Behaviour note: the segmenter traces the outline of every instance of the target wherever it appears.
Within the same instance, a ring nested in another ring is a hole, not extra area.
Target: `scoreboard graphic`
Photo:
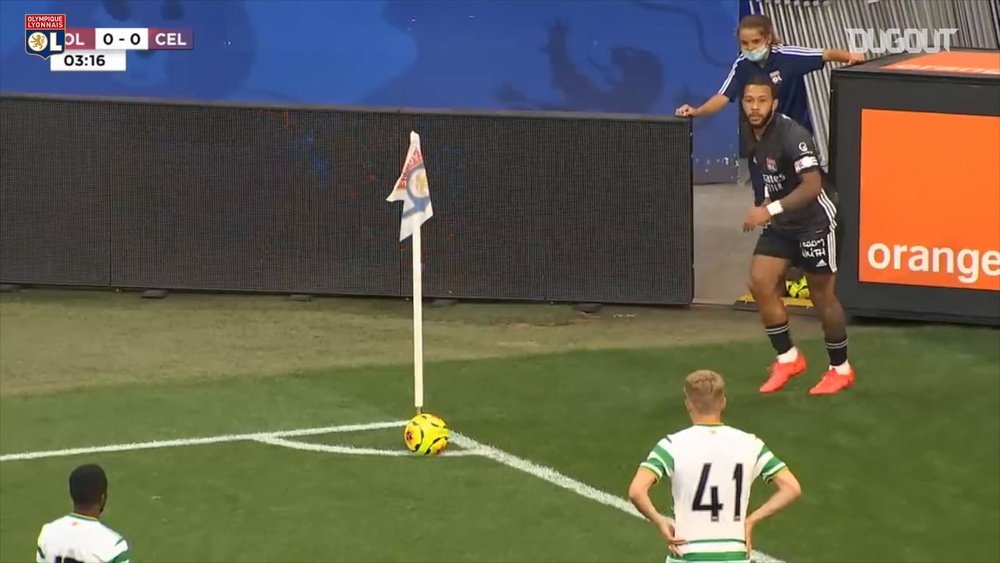
[[[75,71],[122,72],[127,70],[127,51],[144,50],[189,50],[194,48],[193,29],[186,28],[68,28],[66,14],[25,14],[25,53],[49,61],[51,71]]]

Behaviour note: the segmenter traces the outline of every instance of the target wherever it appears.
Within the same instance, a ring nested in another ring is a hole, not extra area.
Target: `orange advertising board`
[[[978,75],[1000,76],[1000,51],[989,51],[975,52],[962,51],[958,52],[943,52],[923,55],[911,58],[904,61],[887,65],[882,68],[889,70],[904,70],[922,72],[937,72]]]
[[[859,282],[1000,291],[1000,117],[863,109],[861,120],[859,251]]]

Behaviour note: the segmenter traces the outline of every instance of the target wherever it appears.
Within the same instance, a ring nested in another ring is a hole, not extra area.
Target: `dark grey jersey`
[[[776,113],[766,127],[760,139],[752,138],[752,157],[761,171],[764,180],[766,197],[774,202],[787,196],[801,184],[800,174],[810,171],[818,171],[822,174],[818,153],[812,136],[806,129],[784,114]],[[827,190],[828,186],[824,183],[823,190],[815,201],[798,210],[787,210],[771,219],[769,228],[798,236],[805,236],[836,228],[836,207]]]

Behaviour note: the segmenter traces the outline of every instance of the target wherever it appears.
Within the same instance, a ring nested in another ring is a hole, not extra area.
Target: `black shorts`
[[[837,272],[837,237],[835,231],[829,229],[811,234],[800,235],[779,231],[766,227],[759,238],[753,254],[774,257],[789,260],[792,265],[808,273],[832,274]]]

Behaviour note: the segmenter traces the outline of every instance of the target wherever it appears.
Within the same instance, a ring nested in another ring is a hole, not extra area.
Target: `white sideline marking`
[[[640,519],[646,520],[631,503],[626,500],[590,486],[565,475],[552,468],[540,465],[491,446],[481,443],[462,434],[452,431],[452,439],[458,445],[471,450],[479,451],[481,455],[497,462],[541,479],[582,496],[620,510]],[[752,554],[753,560],[760,563],[786,563],[781,560],[767,554],[754,550]]]
[[[268,436],[254,439],[255,441],[265,444],[306,451],[355,455],[368,455],[404,457],[402,456],[417,457],[413,453],[404,449],[383,449],[313,443],[290,440],[284,438]],[[466,450],[447,450],[437,455],[455,457],[482,455],[482,452],[474,449]]]
[[[241,434],[233,434],[199,438],[167,440],[53,450],[6,454],[0,456],[0,462],[9,461],[19,461],[55,457],[153,449],[225,443],[241,441],[255,441],[270,438],[294,437],[384,429],[404,426],[408,421],[394,421],[300,429],[295,430]]]
[[[281,431],[222,435],[210,437],[156,441],[18,453],[0,455],[0,461],[18,461],[99,453],[130,451],[249,441],[311,451],[376,455],[412,455],[408,452],[318,444],[286,440],[282,438],[352,432],[401,427],[409,421],[399,421],[333,426]],[[541,479],[582,496],[627,513],[635,517],[644,518],[628,501],[580,482],[551,468],[537,464],[453,431],[451,435],[454,443],[465,450],[443,453],[450,456],[481,456]],[[752,555],[755,561],[761,563],[786,563],[779,559],[755,550]]]
[[[496,448],[476,441],[462,434],[453,432],[451,437],[455,443],[463,448],[479,450],[483,456],[510,467],[544,480],[550,483],[569,490],[582,496],[628,513],[640,518],[644,518],[630,502],[575,480],[549,467],[539,465]]]

